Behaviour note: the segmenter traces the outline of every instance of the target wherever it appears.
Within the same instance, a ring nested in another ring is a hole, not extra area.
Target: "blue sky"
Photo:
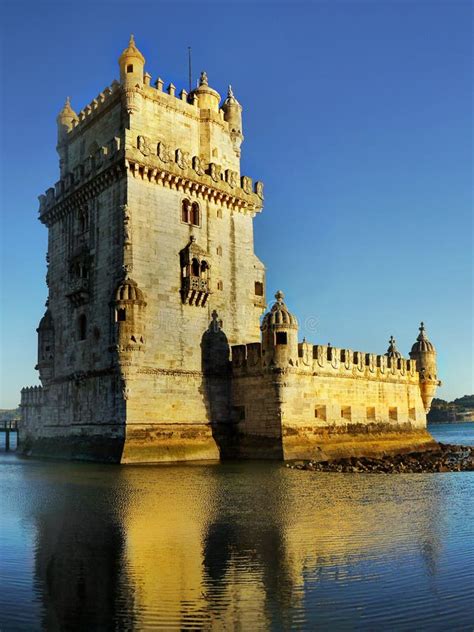
[[[157,2],[27,2],[3,0],[0,8],[1,34],[1,326],[1,408],[17,405],[21,386],[36,383],[36,326],[44,311],[46,230],[37,220],[37,196],[58,180],[55,118],[68,94],[77,112],[118,76],[117,60],[132,31],[153,76],[187,89],[187,46],[192,45],[195,74],[205,68],[212,86],[223,95],[229,82],[244,108],[244,143],[242,149],[242,172],[265,182],[265,209],[255,222],[256,251],[267,267],[267,296],[281,288],[300,322],[300,335],[311,341],[379,353],[385,352],[391,333],[406,356],[422,319],[438,350],[439,374],[444,384],[438,395],[447,399],[473,392],[472,269],[472,2],[450,1],[254,2],[169,3]]]

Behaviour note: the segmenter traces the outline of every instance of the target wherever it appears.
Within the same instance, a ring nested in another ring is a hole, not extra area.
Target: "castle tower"
[[[114,459],[131,462],[219,457],[219,449],[213,437],[213,423],[225,423],[228,416],[228,380],[223,361],[213,369],[203,362],[203,339],[208,353],[209,325],[215,312],[228,345],[260,340],[259,320],[265,305],[265,268],[253,252],[253,219],[263,206],[263,184],[240,174],[240,148],[235,145],[239,107],[230,99],[220,108],[221,97],[202,73],[198,87],[189,95],[158,78],[152,87],[144,58],[132,37],[119,59],[120,81],[113,81],[76,115],[68,99],[58,118],[58,151],[60,158],[60,180],[40,197],[40,220],[48,228],[48,310],[39,327],[39,370],[44,389],[30,401],[44,398],[40,417],[32,410],[25,432],[36,444],[38,451],[54,448],[55,454],[114,454]]]
[[[423,322],[421,322],[417,339],[412,347],[409,355],[412,360],[416,360],[417,370],[419,374],[421,394],[426,413],[430,411],[432,401],[437,387],[442,384],[437,377],[436,351],[434,345],[429,340],[425,332],[425,327]]]
[[[290,313],[284,302],[284,293],[278,290],[275,295],[276,300],[271,309],[263,318],[261,327],[262,333],[262,349],[263,363],[267,366],[274,365],[278,367],[296,366],[298,362],[298,323],[296,317]]]

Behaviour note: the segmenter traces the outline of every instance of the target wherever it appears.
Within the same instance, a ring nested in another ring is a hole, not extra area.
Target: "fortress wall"
[[[126,396],[127,421],[126,428],[126,440],[122,459],[123,463],[180,461],[193,460],[219,460],[221,447],[221,425],[228,422],[229,408],[229,384],[227,376],[207,376],[197,371],[160,371],[156,369],[142,369],[134,376],[130,376],[127,380],[130,389]]]
[[[246,375],[234,376],[232,381],[231,414],[237,435],[236,440],[236,456],[243,458],[261,458],[282,459],[280,388],[279,376],[270,372],[256,372]]]
[[[344,456],[370,455],[389,452],[411,451],[432,446],[434,441],[426,430],[426,416],[417,381],[404,378],[371,379],[364,376],[336,374],[332,375],[310,375],[295,369],[286,371],[282,391],[282,429],[284,458],[314,458],[322,460]]]
[[[75,379],[54,383],[47,388],[35,387],[22,390],[21,409],[22,420],[20,427],[20,450],[27,455],[56,458],[119,462],[123,446],[125,411],[118,376],[110,375],[87,376],[78,374]]]

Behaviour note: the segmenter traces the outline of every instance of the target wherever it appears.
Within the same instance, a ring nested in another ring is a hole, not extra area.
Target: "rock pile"
[[[474,447],[453,445],[438,444],[438,449],[428,451],[377,457],[357,457],[343,458],[331,461],[313,461],[288,464],[287,467],[294,469],[324,472],[359,473],[414,473],[474,471]]]

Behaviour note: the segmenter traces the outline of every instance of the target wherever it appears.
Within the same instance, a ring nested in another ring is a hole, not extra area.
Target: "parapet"
[[[32,406],[39,406],[43,404],[44,389],[40,386],[34,386],[32,387],[26,387],[21,390],[21,400],[20,405],[21,407]]]
[[[49,212],[53,207],[67,198],[70,194],[75,192],[87,182],[101,173],[104,173],[104,185],[114,178],[114,173],[108,168],[113,166],[118,157],[123,156],[121,139],[115,136],[103,146],[98,148],[94,155],[90,156],[74,167],[73,171],[68,173],[52,187],[46,190],[45,194],[41,194],[38,198],[40,203],[39,210],[40,220],[47,224],[47,216]]]
[[[313,345],[306,342],[298,343],[298,361],[296,366],[288,365],[287,369],[302,374],[341,377],[348,377],[375,380],[418,382],[419,378],[415,361],[402,358],[392,358],[382,355],[333,347],[329,345]],[[231,348],[232,369],[235,375],[241,376],[259,371],[272,371],[274,367],[263,363],[262,348],[261,343],[252,343],[244,345],[236,345]]]

